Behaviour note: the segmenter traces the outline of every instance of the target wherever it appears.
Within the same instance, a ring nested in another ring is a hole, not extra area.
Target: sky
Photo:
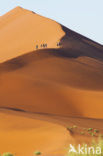
[[[75,31],[97,42],[103,45],[103,0],[0,0],[0,16],[4,14],[17,6],[20,6],[26,9],[32,10],[33,11],[39,14],[52,19]]]

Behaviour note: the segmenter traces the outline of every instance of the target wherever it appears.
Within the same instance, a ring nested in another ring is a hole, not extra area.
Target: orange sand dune
[[[9,152],[13,153],[16,156],[26,156],[30,155],[30,156],[34,155],[34,152],[38,150],[42,152],[42,156],[65,156],[68,151],[69,144],[73,144],[85,142],[90,143],[90,140],[92,140],[92,137],[88,136],[81,136],[80,134],[80,130],[83,130],[84,127],[90,128],[89,127],[97,128],[98,127],[101,133],[103,131],[102,120],[86,119],[70,117],[69,118],[60,116],[45,115],[37,114],[31,114],[23,112],[17,111],[6,110],[1,109],[0,112],[0,141],[2,142],[0,150],[0,153]],[[77,129],[76,132],[71,134],[64,126],[71,126],[73,125],[76,124],[79,130],[79,133]]]
[[[1,85],[0,90],[0,108],[15,108],[24,110],[24,111],[45,113],[58,114],[65,116],[78,116],[96,118],[103,118],[102,112],[103,94],[103,71],[102,73],[103,65],[103,46],[83,36],[76,33],[57,23],[56,22],[40,16],[30,11],[18,7],[1,17],[0,30],[1,44],[0,49],[1,51],[0,56],[1,60],[0,69],[0,81]],[[39,41],[40,45],[44,40],[46,44],[52,42],[52,46],[48,46],[48,48],[29,52],[34,49],[34,40]],[[54,48],[58,40],[59,39],[62,45],[58,48]],[[4,42],[3,38],[9,40]]]
[[[85,122],[90,125],[96,128],[97,126],[102,124],[102,120],[97,119],[103,117],[103,46],[63,26],[56,22],[19,7],[17,7],[0,18],[0,112],[0,140],[2,141],[1,148],[1,152],[10,151],[19,156],[28,155],[32,155],[33,151],[38,150],[36,149],[43,151],[46,156],[50,156],[51,152],[60,152],[65,146],[69,139],[72,141],[72,137],[67,132],[64,127],[57,125],[61,123],[66,126],[72,121],[82,127]],[[14,111],[14,114],[5,114],[2,110],[10,110]],[[40,115],[48,116],[47,119],[40,117],[39,119],[35,118],[35,114]],[[48,44],[46,49],[41,48],[41,44]],[[15,113],[15,110],[22,114],[25,113],[25,117]],[[35,119],[31,118],[26,114],[32,114]],[[57,46],[57,42],[61,42],[60,46]],[[39,45],[38,50],[36,50],[36,45]],[[59,117],[54,122],[55,117]],[[91,120],[88,118],[97,118]],[[49,120],[50,116],[52,120]],[[47,122],[42,120],[48,120]],[[11,140],[10,145],[9,140]]]
[[[28,112],[39,112],[44,113],[57,114],[65,116],[78,116],[96,118],[103,118],[102,107],[103,109],[103,74],[101,71],[103,64],[99,61],[95,61],[95,59],[84,58],[84,60],[80,59],[75,59],[65,58],[57,56],[50,55],[49,56],[49,49],[47,55],[45,52],[41,51],[31,53],[28,55],[20,57],[11,61],[5,63],[1,65],[1,77],[0,82],[1,80],[0,95],[0,107],[5,108],[14,108],[21,109]]]

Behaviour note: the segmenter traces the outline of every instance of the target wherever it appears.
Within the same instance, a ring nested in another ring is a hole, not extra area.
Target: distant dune
[[[86,118],[94,118],[96,119],[103,118],[103,46],[73,31],[54,21],[36,14],[36,13],[26,10],[20,7],[17,7],[0,18],[0,108],[5,110],[13,110],[28,113],[38,114],[51,116],[70,117],[77,118],[75,117]],[[42,44],[47,44],[47,47],[43,47]],[[22,134],[20,131],[20,137]],[[47,132],[48,134],[52,132]],[[54,125],[54,129],[56,128]]]

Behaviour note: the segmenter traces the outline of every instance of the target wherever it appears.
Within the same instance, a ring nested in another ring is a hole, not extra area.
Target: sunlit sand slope
[[[35,48],[36,50],[36,45],[38,45],[40,49],[41,44],[48,44],[46,45],[50,48],[56,47],[56,44],[65,34],[61,27],[58,23],[54,21],[43,17],[34,13],[34,12],[26,10],[22,8],[18,7],[16,7],[16,8],[6,14],[0,18],[0,62],[2,62],[15,57],[26,53],[34,50]]]
[[[42,155],[45,156],[54,156],[58,155],[58,156],[64,153],[65,153],[65,148],[67,145],[69,136],[69,132],[67,132],[65,128],[56,124],[53,124],[48,122],[32,119],[25,117],[12,114],[11,115],[7,113],[1,112],[0,115],[0,142],[2,142],[0,145],[0,152],[1,154],[5,152],[10,152],[17,156],[26,156],[30,155],[30,156],[34,155],[35,150],[36,151],[38,151],[42,152]],[[69,138],[73,139],[72,138],[72,137]]]

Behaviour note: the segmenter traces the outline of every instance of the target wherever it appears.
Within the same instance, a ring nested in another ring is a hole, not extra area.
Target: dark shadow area
[[[0,107],[0,109],[10,110],[20,112],[26,112],[26,111],[18,108],[6,107]]]
[[[77,52],[76,52],[72,49],[71,49],[67,51],[65,49],[61,48],[62,49],[43,49],[34,51],[23,55],[16,58],[12,59],[0,64],[0,73],[6,71],[10,71],[18,69],[23,67],[28,64],[33,62],[34,61],[38,61],[38,60],[47,58],[52,57],[58,57],[67,58],[65,59],[70,58],[74,58],[78,57]]]
[[[70,54],[70,56],[75,58],[83,56],[89,57],[103,61],[103,46],[89,39],[88,38],[81,35],[63,26],[62,27],[63,31],[65,32],[65,36],[61,39],[62,46],[66,54],[67,52],[69,57]]]
[[[64,117],[65,118],[72,117],[72,116],[60,114],[51,113],[43,112],[37,112],[31,111],[27,111],[23,109],[16,108],[12,107],[0,107],[0,110],[5,110],[19,112],[28,113],[34,115],[38,115],[47,116],[51,117],[49,116],[54,117]],[[77,118],[80,118],[78,115]],[[82,114],[79,115],[82,116]],[[75,118],[74,116],[73,118]]]
[[[82,35],[72,30],[71,30],[68,28],[62,25],[61,24],[63,31],[67,34],[62,38],[64,39],[67,35],[67,37],[71,37],[81,41],[84,39],[94,43],[95,44],[99,46],[103,49],[103,45],[100,44]]]

